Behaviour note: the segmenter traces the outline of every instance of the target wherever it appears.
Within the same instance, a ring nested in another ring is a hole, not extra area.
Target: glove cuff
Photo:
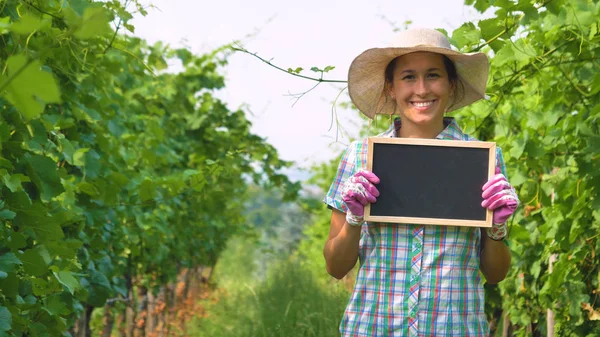
[[[486,232],[487,236],[493,240],[498,241],[500,241],[506,238],[507,234],[507,227],[506,223],[502,223],[500,224],[495,224],[490,228],[486,228]]]
[[[346,222],[351,225],[354,226],[359,227],[360,225],[361,227],[364,222],[364,217],[362,216],[357,216],[348,211],[346,214]]]

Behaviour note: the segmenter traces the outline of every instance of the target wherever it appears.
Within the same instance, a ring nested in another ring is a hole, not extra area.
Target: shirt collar
[[[436,139],[449,140],[459,140],[463,139],[464,133],[458,125],[454,117],[444,117],[444,123],[445,127],[443,131],[436,137]],[[396,117],[393,122],[390,126],[385,132],[380,135],[380,137],[397,137],[398,132],[401,127],[401,119],[398,117]]]

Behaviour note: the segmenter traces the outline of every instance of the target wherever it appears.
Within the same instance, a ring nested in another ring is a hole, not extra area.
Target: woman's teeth
[[[433,101],[430,101],[426,102],[413,102],[411,103],[417,107],[423,108],[426,107],[431,106],[429,105],[433,104]]]

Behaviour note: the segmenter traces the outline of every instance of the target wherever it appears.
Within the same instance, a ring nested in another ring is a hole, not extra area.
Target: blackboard
[[[375,222],[444,225],[484,227],[492,227],[492,212],[482,207],[482,187],[495,173],[495,161],[496,145],[492,142],[397,138],[386,138],[370,137],[369,142],[367,169],[378,175],[381,181],[376,186],[380,193],[376,203],[368,205],[365,209],[365,221]]]

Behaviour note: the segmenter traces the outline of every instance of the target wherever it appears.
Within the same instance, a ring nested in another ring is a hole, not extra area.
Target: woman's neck
[[[410,123],[405,123],[405,120],[402,120],[402,124],[398,132],[398,136],[404,138],[417,138],[434,139],[443,131],[445,127],[443,122],[429,125],[418,125]]]

